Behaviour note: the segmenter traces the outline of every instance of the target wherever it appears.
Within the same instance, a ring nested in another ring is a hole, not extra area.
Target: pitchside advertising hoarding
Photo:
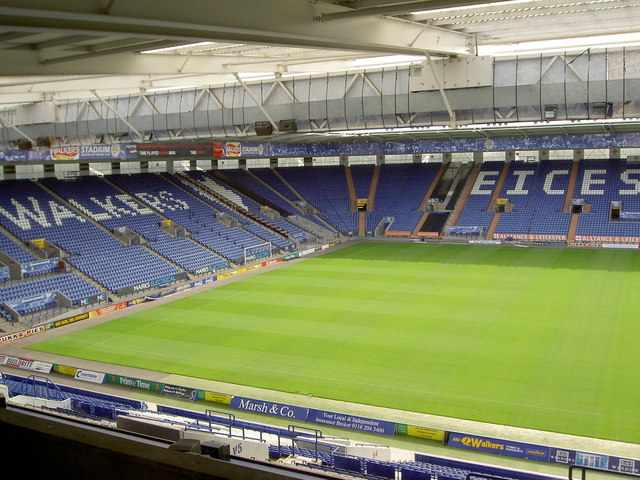
[[[348,414],[306,408],[288,404],[255,399],[245,397],[235,396],[231,399],[229,406],[234,409],[275,416],[298,421],[314,423],[326,426],[353,430],[381,435],[393,436],[395,434],[396,424],[392,422]]]
[[[447,444],[449,446],[465,449],[526,459],[547,462],[549,461],[550,451],[548,447],[518,442],[466,434],[454,432],[450,432]]]
[[[314,423],[335,427],[353,430],[380,435],[394,436],[397,423],[381,420],[353,415],[320,410],[310,409],[308,413],[307,421]]]
[[[447,446],[507,456],[550,463],[581,466],[611,471],[640,474],[640,460],[626,458],[545,446],[489,437],[453,432],[448,432]]]

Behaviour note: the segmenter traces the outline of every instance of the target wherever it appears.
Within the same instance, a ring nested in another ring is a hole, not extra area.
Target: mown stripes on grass
[[[398,409],[631,442],[640,441],[640,384],[636,381],[640,358],[636,351],[640,330],[637,313],[640,308],[640,252],[549,248],[372,243],[366,242],[316,257],[35,345],[36,350],[182,375]]]

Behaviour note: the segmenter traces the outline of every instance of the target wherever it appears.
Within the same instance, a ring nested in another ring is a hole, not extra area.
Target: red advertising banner
[[[128,307],[128,302],[124,302],[116,304],[110,306],[99,309],[95,311],[89,312],[89,317],[92,318],[101,315],[105,314]]]

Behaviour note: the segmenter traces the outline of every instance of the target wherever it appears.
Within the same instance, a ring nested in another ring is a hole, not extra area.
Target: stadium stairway
[[[381,168],[378,164],[374,169],[370,187],[367,199],[367,206],[368,210],[375,210],[375,200],[377,189],[378,184],[380,176]]]
[[[272,172],[289,190],[291,192],[297,197],[299,201],[304,202],[306,203],[307,201],[297,189],[292,185],[286,179],[278,170],[279,169],[271,169]]]
[[[499,198],[502,191],[505,180],[510,169],[511,163],[509,162],[505,162],[502,168],[500,175],[496,184],[490,201],[488,207],[488,211],[493,211],[497,200]],[[498,223],[501,217],[501,213],[495,212],[488,228],[485,238],[488,239],[493,239]]]
[[[575,213],[573,214],[572,214],[568,232],[567,235],[567,242],[571,242],[575,241],[576,237],[576,233],[579,221],[580,215],[581,214]]]
[[[511,162],[505,162],[500,173],[500,175],[496,184],[490,201],[487,210],[489,212],[493,211],[497,200],[500,196],[506,178],[511,166]]]
[[[358,200],[354,184],[352,172],[350,166],[346,166],[344,170],[350,199],[350,211],[357,211],[357,202]]]
[[[358,235],[361,236],[365,236],[367,233],[366,220],[367,216],[366,215],[366,211],[359,211],[358,214]]]
[[[496,212],[493,217],[490,224],[485,237],[487,239],[493,239],[497,226],[501,217],[501,213],[500,212]]]
[[[471,173],[468,178],[466,183],[462,194],[454,209],[447,226],[455,226],[462,212],[471,193],[473,187],[478,177],[482,164],[476,164],[473,168]]]
[[[564,205],[563,212],[567,213],[571,211],[571,206],[574,194],[576,184],[580,167],[580,162],[574,161],[571,168],[569,183],[567,189]]]
[[[419,210],[423,210],[424,212],[412,232],[412,236],[417,236],[420,231],[422,231],[423,226],[425,223],[429,214],[425,209],[425,205],[432,196],[449,165],[448,163],[443,163],[439,169],[433,181],[426,192],[419,206]]]

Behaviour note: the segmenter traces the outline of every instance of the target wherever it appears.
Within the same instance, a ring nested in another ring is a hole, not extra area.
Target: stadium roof
[[[434,57],[525,53],[595,46],[631,45],[640,43],[640,0],[498,0],[489,3],[483,0],[317,0],[182,0],[178,2],[166,0],[59,0],[53,3],[34,0],[1,0],[0,5],[0,84],[3,91],[14,93],[16,102],[85,97],[90,88],[109,95],[125,94],[142,89],[211,84],[235,81],[234,73],[246,78],[269,74],[322,73],[348,70],[354,67],[399,64],[424,60],[426,54]]]
[[[0,107],[42,101],[60,102],[86,98],[128,95],[167,89],[240,82],[244,80],[269,79],[297,75],[320,75],[348,70],[423,63],[426,59],[483,55],[538,55],[549,52],[640,45],[640,0],[407,0],[182,0],[178,2],[166,0],[59,0],[53,3],[36,0],[0,0]],[[500,125],[455,132],[421,130],[410,133],[420,138],[465,135],[529,134],[526,124],[509,128]],[[569,127],[546,126],[551,134],[563,133],[568,128],[581,133],[623,131],[628,125],[577,124]],[[378,139],[390,139],[399,132],[369,132]],[[305,141],[304,136],[297,135],[295,141]]]

